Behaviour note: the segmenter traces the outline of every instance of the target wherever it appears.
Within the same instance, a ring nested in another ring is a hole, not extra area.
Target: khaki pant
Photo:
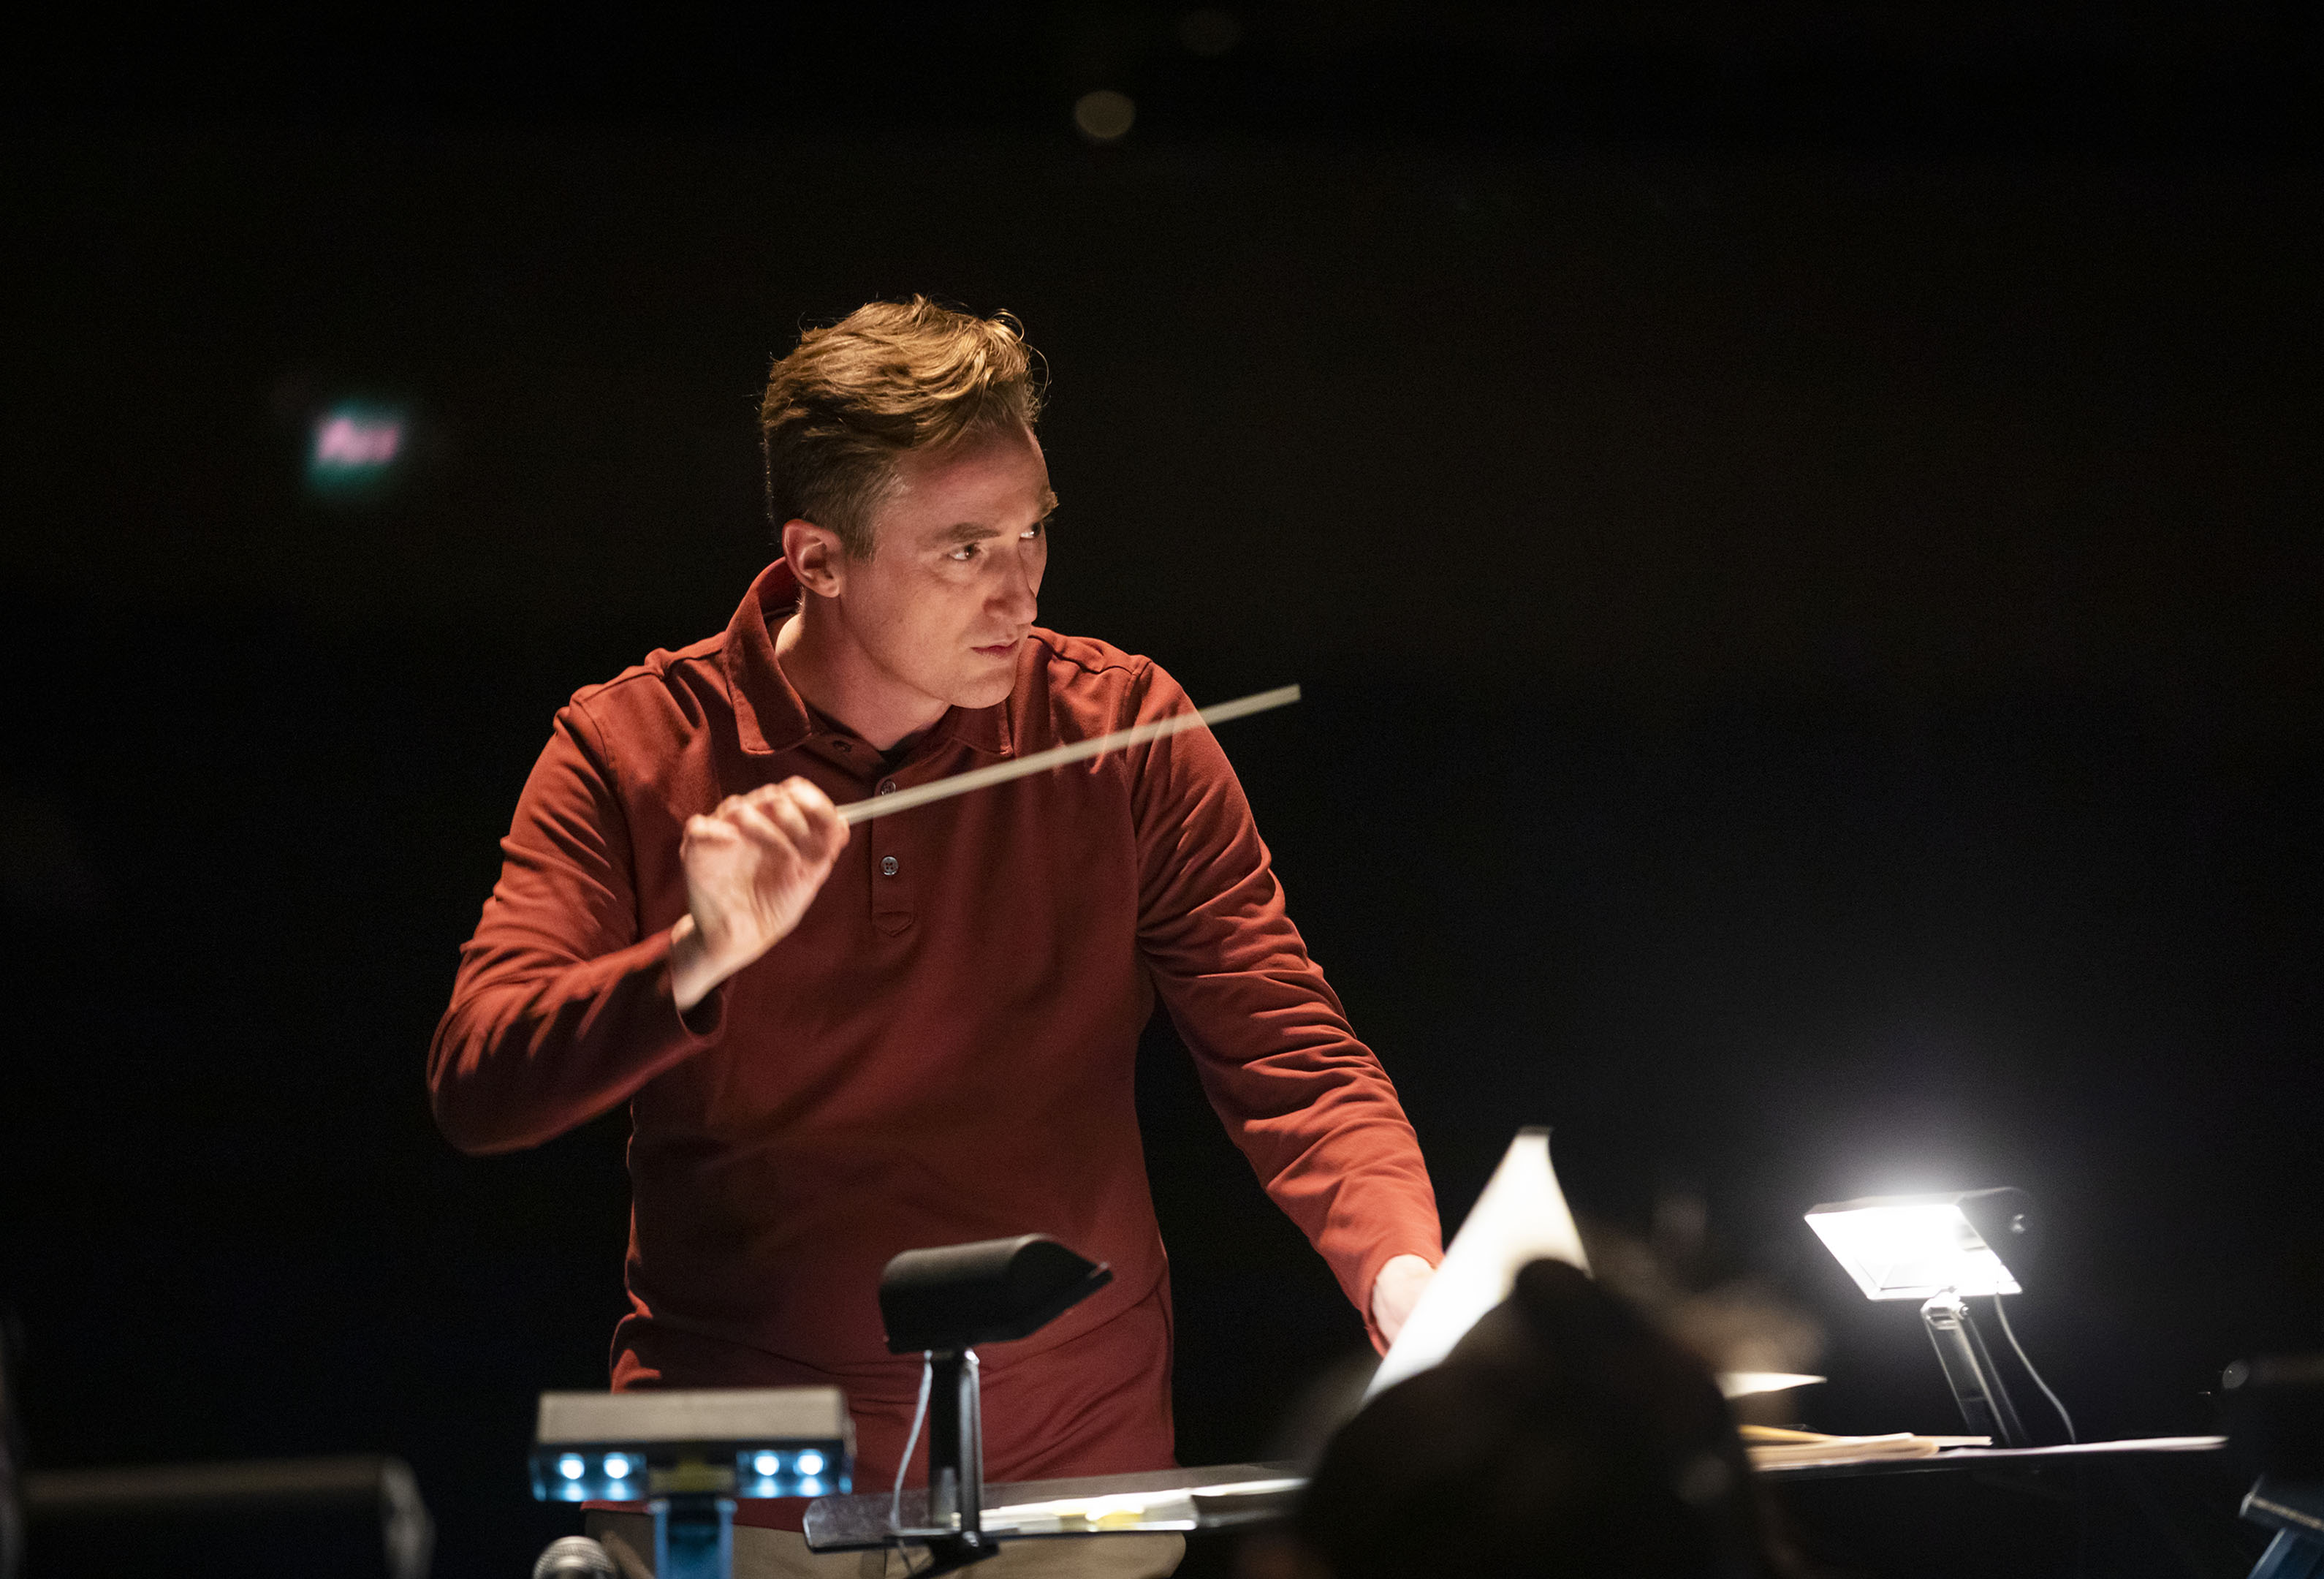
[[[1166,1579],[1178,1565],[1185,1550],[1184,1537],[1172,1534],[1047,1537],[1005,1542],[999,1555],[964,1571],[974,1579]],[[920,1548],[908,1548],[910,1556],[894,1550],[816,1554],[808,1550],[803,1536],[794,1532],[741,1526],[733,1528],[733,1579],[898,1579],[927,1562]],[[622,1579],[651,1579],[654,1523],[650,1514],[591,1510],[585,1515],[585,1532],[604,1546],[620,1568]]]

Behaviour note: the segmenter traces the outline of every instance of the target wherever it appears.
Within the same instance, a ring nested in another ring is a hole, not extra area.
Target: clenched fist
[[[672,970],[677,1007],[682,1012],[697,1005],[717,983],[752,962],[794,928],[826,878],[850,832],[824,792],[804,778],[794,777],[724,800],[711,814],[687,818],[680,848],[690,911],[672,929]]]

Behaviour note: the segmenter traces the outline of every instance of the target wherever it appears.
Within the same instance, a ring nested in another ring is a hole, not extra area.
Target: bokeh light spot
[[[306,472],[309,488],[324,495],[342,496],[370,492],[384,483],[409,449],[410,432],[409,414],[401,407],[343,402],[325,409],[311,420]]]
[[[1110,89],[1100,89],[1084,95],[1074,104],[1073,114],[1075,125],[1084,136],[1093,143],[1109,143],[1119,141],[1130,130],[1135,119],[1135,104],[1127,95]]]

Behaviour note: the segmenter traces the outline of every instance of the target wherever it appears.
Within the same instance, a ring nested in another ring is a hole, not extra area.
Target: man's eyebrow
[[[945,530],[937,540],[941,542],[954,544],[980,541],[1004,535],[1001,529],[983,522],[961,522]],[[1054,492],[1046,492],[1043,503],[1043,520],[1058,508],[1058,500]]]

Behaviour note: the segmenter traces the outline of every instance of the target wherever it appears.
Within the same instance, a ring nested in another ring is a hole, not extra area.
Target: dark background
[[[1519,1123],[1551,1122],[1568,1193],[1596,1226],[1644,1236],[1689,1198],[1709,1212],[1695,1282],[1743,1277],[1822,1327],[1830,1382],[1794,1411],[1825,1429],[1951,1428],[1951,1408],[1909,1307],[1865,1303],[1799,1223],[1810,1204],[1874,1191],[2017,1183],[2051,1214],[2055,1252],[2013,1314],[2088,1436],[2202,1431],[2224,1362],[2324,1341],[2317,1122],[2324,690],[2319,685],[2319,36],[2303,6],[1715,6],[1111,8],[993,5],[650,19],[607,6],[449,23],[413,11],[221,23],[116,14],[44,23],[5,122],[11,270],[4,593],[14,677],[0,753],[0,877],[12,982],[0,1125],[0,1291],[23,1319],[32,1456],[45,1465],[375,1449],[408,1456],[442,1526],[439,1574],[513,1574],[572,1519],[526,1501],[521,1466],[537,1390],[602,1385],[625,1221],[619,1114],[526,1156],[462,1159],[431,1131],[420,1067],[523,775],[569,691],[721,627],[761,560],[754,387],[803,326],[912,290],[1021,314],[1055,380],[1044,436],[1063,500],[1043,622],[1156,655],[1206,701],[1297,679],[1309,701],[1225,734],[1310,942],[1400,1085],[1454,1225]],[[1196,1463],[1259,1454],[1298,1386],[1361,1339],[1325,1272],[1256,1189],[1161,1033],[1140,1095],[1179,1302],[1181,1455]],[[302,490],[306,414],[338,393],[409,402],[422,441],[385,494],[331,503]],[[1099,87],[1137,101],[1129,135],[1093,146],[1071,108]]]

